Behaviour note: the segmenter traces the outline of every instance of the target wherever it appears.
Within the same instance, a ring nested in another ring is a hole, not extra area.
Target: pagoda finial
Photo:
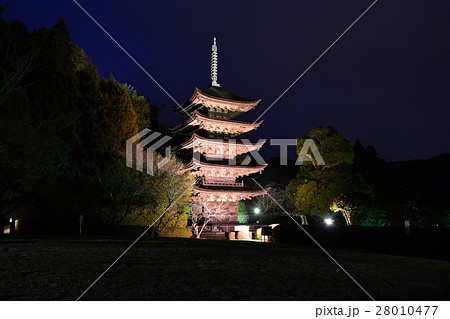
[[[217,83],[218,75],[218,55],[216,42],[216,38],[214,36],[214,41],[212,46],[211,63],[211,86],[221,87],[219,86],[221,85]]]

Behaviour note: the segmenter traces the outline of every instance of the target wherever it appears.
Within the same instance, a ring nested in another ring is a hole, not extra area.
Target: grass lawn
[[[121,259],[106,274],[83,298],[83,300],[369,300],[366,294],[335,264],[320,250],[312,248],[268,243],[182,239],[147,239],[139,242]],[[0,239],[0,300],[75,300],[130,244],[135,239],[106,239],[92,237],[81,240],[74,238],[48,238]],[[329,251],[333,257],[377,300],[450,300],[450,262],[446,261],[346,251]]]

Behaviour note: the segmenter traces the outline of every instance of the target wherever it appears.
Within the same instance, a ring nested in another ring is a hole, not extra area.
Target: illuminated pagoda
[[[190,170],[197,179],[197,183],[194,187],[191,202],[191,212],[198,215],[210,216],[208,226],[204,231],[214,231],[221,232],[234,231],[234,226],[238,224],[238,207],[239,201],[264,194],[265,190],[259,188],[244,186],[243,177],[263,170],[268,165],[237,165],[236,157],[258,149],[263,146],[265,140],[254,144],[235,140],[236,136],[256,129],[263,121],[252,122],[238,121],[233,118],[252,109],[259,103],[261,99],[247,99],[233,94],[221,88],[217,82],[218,62],[216,39],[214,38],[211,61],[211,84],[207,89],[203,90],[196,88],[191,98],[180,106],[172,108],[175,112],[190,116],[186,121],[171,129],[174,134],[189,135],[189,139],[176,148],[180,150],[192,151],[192,160],[185,166],[185,170]],[[201,209],[201,213],[195,211]]]

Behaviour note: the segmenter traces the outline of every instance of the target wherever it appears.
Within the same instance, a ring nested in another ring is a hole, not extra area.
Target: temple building
[[[187,140],[179,145],[177,149],[189,152],[191,160],[184,169],[191,171],[198,181],[194,187],[191,202],[191,219],[198,218],[197,222],[209,225],[204,229],[207,234],[213,232],[222,233],[234,231],[234,227],[238,225],[238,207],[239,201],[264,194],[265,190],[244,185],[243,177],[263,170],[268,165],[242,165],[236,157],[261,148],[265,141],[252,144],[236,140],[236,136],[258,128],[263,121],[254,122],[238,121],[236,117],[252,109],[259,103],[261,99],[249,99],[238,96],[225,90],[217,83],[218,65],[218,57],[216,39],[214,38],[211,61],[211,84],[207,89],[203,90],[196,88],[191,98],[181,105],[173,108],[175,112],[189,116],[186,121],[171,129],[173,133],[186,136]]]

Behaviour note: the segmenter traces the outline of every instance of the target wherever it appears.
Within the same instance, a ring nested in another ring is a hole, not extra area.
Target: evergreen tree
[[[317,166],[315,162],[305,162],[299,169],[297,176],[290,183],[287,188],[287,194],[295,204],[296,212],[301,215],[312,214],[325,217],[332,214],[331,208],[334,200],[342,194],[352,191],[357,183],[349,167],[353,162],[353,155],[352,146],[350,142],[342,137],[340,133],[331,126],[324,126],[313,129],[304,139],[299,139],[297,148],[299,153],[305,139],[313,139],[321,154],[325,162],[324,166]]]

